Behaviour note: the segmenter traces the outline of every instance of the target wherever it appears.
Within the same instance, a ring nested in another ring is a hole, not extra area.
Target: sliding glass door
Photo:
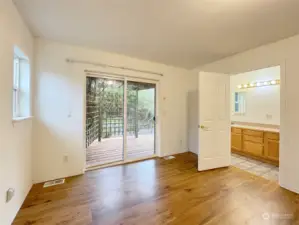
[[[128,81],[127,84],[127,118],[126,147],[127,158],[129,160],[142,158],[154,155],[155,153],[155,93],[155,84],[146,83],[140,82]]]
[[[123,144],[124,136],[124,91],[124,81],[122,80],[109,79],[103,78],[87,77],[86,88],[86,151],[87,167],[89,167],[121,161],[124,159],[124,148]]]
[[[86,77],[86,151],[87,167],[91,167],[125,161],[129,161],[149,157],[155,154],[155,111],[156,85],[151,83],[128,81],[125,79],[118,79],[95,77]]]

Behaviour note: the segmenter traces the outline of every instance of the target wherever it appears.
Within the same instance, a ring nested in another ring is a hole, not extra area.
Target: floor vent
[[[176,158],[173,156],[168,156],[164,157],[165,160],[169,160],[174,159]]]
[[[65,183],[65,179],[63,178],[64,179],[59,179],[51,181],[45,182],[43,187],[45,188],[48,187],[58,185]]]

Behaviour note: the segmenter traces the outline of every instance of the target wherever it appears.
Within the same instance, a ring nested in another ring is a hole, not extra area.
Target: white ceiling
[[[14,0],[19,10],[29,25],[33,33],[38,36],[63,42],[97,48],[134,57],[187,68],[194,68],[200,65],[214,61],[239,52],[288,37],[299,33],[299,0]]]

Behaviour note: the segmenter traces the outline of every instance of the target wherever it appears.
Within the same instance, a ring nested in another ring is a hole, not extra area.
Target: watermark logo
[[[281,207],[275,202],[268,202],[266,206],[265,204],[265,209],[267,209],[267,211],[263,211],[265,212],[261,214],[261,216],[264,221],[268,221],[269,224],[286,223],[292,222],[295,218],[293,213],[285,212],[278,212],[281,211]]]
[[[290,220],[294,219],[294,215],[289,213],[270,213],[266,212],[262,214],[262,218],[267,221],[282,220]]]
[[[269,220],[270,218],[270,214],[268,213],[264,213],[263,212],[262,217],[264,220]]]

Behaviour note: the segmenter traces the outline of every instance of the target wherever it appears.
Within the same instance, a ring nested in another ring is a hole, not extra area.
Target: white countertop
[[[275,132],[279,133],[280,131],[280,129],[276,128],[271,128],[263,127],[255,126],[245,125],[235,124],[231,124],[231,127],[241,128],[248,129],[259,130],[264,131]]]

